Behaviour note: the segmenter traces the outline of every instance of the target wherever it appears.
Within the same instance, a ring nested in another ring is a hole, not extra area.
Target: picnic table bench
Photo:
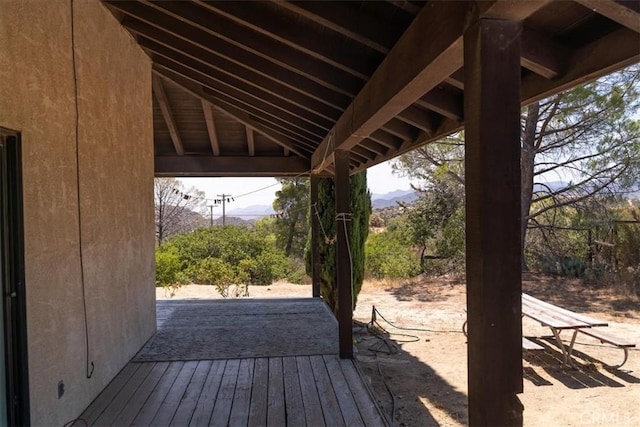
[[[544,326],[549,327],[553,333],[557,343],[563,354],[564,361],[564,365],[570,365],[576,367],[571,357],[577,334],[579,332],[597,339],[602,343],[608,343],[624,350],[624,358],[622,363],[611,367],[619,368],[625,364],[628,358],[628,349],[636,346],[636,344],[627,339],[621,338],[601,328],[609,326],[607,322],[603,321],[556,306],[523,293],[522,296],[522,313],[523,315],[539,322]],[[567,347],[560,338],[560,333],[565,330],[569,330],[573,331],[570,343]]]

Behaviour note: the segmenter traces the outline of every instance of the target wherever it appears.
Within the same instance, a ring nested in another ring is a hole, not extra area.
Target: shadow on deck
[[[157,301],[157,332],[81,415],[88,425],[104,426],[144,425],[296,426],[387,425],[353,360],[340,360],[337,355],[337,322],[320,299],[255,299],[224,301]]]

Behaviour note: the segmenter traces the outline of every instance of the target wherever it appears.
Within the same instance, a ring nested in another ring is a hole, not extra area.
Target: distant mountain
[[[251,206],[240,208],[233,208],[227,207],[227,216],[233,216],[241,218],[245,220],[257,219],[262,217],[271,215],[275,213],[271,205],[252,205]],[[221,210],[218,210],[217,215],[221,214]]]
[[[380,209],[397,206],[399,202],[402,203],[410,203],[418,199],[419,195],[412,190],[398,190],[383,194],[372,194],[372,209]]]
[[[569,183],[562,181],[553,181],[545,183],[534,183],[533,191],[534,193],[541,192],[549,192],[549,189],[554,192],[563,188],[568,187]]]
[[[391,192],[382,194],[372,194],[372,209],[379,209],[397,206],[398,202],[405,203],[410,203],[414,201],[420,196],[412,190],[396,190]],[[274,208],[270,205],[255,205],[239,208],[233,208],[232,205],[227,205],[227,209],[226,213],[228,217],[233,216],[248,221],[275,214]],[[221,210],[217,209],[213,214],[217,217],[221,215]]]

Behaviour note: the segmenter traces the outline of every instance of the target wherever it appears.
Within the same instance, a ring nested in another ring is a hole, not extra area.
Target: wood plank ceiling
[[[462,43],[465,24],[481,17],[524,21],[522,40],[522,103],[525,104],[640,61],[640,1],[600,0],[555,1],[547,0],[469,1],[277,1],[273,2],[179,1],[106,1],[106,5],[152,60],[153,74],[155,163],[157,176],[288,176],[306,173],[332,173],[335,149],[350,150],[350,172],[359,171],[463,128],[464,120],[464,68]]]

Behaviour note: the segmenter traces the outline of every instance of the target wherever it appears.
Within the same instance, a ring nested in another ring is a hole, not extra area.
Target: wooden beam
[[[306,130],[312,130],[319,136],[324,136],[329,129],[333,120],[324,118],[314,113],[300,108],[287,100],[274,97],[264,90],[256,88],[249,89],[236,84],[231,80],[221,79],[211,73],[206,67],[191,63],[185,63],[179,59],[157,54],[153,52],[151,56],[154,63],[190,79],[219,93],[255,107],[268,114],[283,118],[294,123]]]
[[[250,8],[239,2],[206,2],[199,0],[194,0],[197,5],[214,12],[241,26],[235,32],[246,32],[250,35],[261,34],[307,55],[320,60],[334,67],[359,78],[366,80],[374,70],[376,65],[383,57],[376,52],[368,52],[336,33],[315,31],[313,26],[289,18],[276,10],[267,3],[257,2],[252,3]]]
[[[397,116],[397,118],[423,131],[431,133],[435,132],[441,120],[437,114],[428,110],[419,107],[420,100],[415,105],[411,105]]]
[[[204,115],[208,133],[213,155],[218,157],[220,154],[220,149],[219,142],[217,136],[215,124],[211,104],[205,100],[201,100],[202,107]]]
[[[543,35],[533,30],[524,27],[522,37],[522,52],[521,65],[526,68],[540,75],[549,79],[555,78],[563,73],[569,51],[562,46],[553,42]]]
[[[253,131],[252,129],[246,126],[245,127],[246,134],[248,153],[250,157],[256,156],[255,155],[255,147]]]
[[[310,179],[310,198],[311,204],[310,208],[311,228],[311,248],[312,270],[312,295],[315,299],[320,297],[320,235],[320,228],[318,208],[318,184],[320,177],[316,174],[311,174]]]
[[[377,19],[375,17],[363,14],[359,8],[351,6],[349,3],[329,2],[297,1],[279,1],[278,6],[290,10],[307,19],[342,35],[357,41],[365,46],[386,54],[400,36],[404,29],[389,22]]]
[[[334,160],[333,151],[337,149],[348,150],[412,104],[424,94],[438,85],[446,78],[462,66],[462,24],[470,11],[471,3],[455,1],[457,2],[428,2],[348,108],[313,155],[312,162],[314,169],[322,170]],[[325,160],[324,153],[330,143],[332,148]],[[423,40],[431,40],[426,45]]]
[[[310,167],[309,160],[298,157],[245,157],[223,156],[216,157],[210,156],[155,156],[155,177],[214,177],[229,176],[233,177],[250,176],[262,176],[266,177],[283,176],[297,176],[309,171]]]
[[[241,49],[227,41],[198,28],[194,27],[156,10],[150,9],[150,12],[139,18],[130,15],[121,23],[130,31],[160,43],[169,42],[176,43],[180,42],[182,47],[189,44],[207,51],[239,66],[262,75],[276,82],[287,85],[291,88],[330,105],[343,109],[349,102],[350,92],[341,87],[337,88],[328,84],[324,85],[309,77],[306,73],[299,70],[295,72],[290,69],[247,50]],[[132,13],[141,7],[145,7],[136,4]],[[121,6],[130,4],[118,1],[117,5]],[[109,5],[116,14],[121,12]]]
[[[626,28],[621,28],[590,44],[574,52],[568,60],[566,66],[566,72],[555,80],[549,80],[533,73],[522,80],[522,103],[525,105],[547,97],[580,84],[586,83],[640,61],[640,43],[638,43],[638,34]]]
[[[353,358],[352,322],[353,310],[352,277],[352,271],[351,258],[349,254],[349,235],[351,211],[350,206],[350,188],[349,152],[345,150],[337,150],[335,165],[335,198],[336,220],[336,233],[337,237],[335,254],[336,258],[336,277],[338,292],[338,311],[337,315],[339,328],[339,353],[341,358]]]
[[[463,100],[461,96],[448,92],[440,88],[435,88],[420,98],[420,100],[416,104],[421,106],[451,119],[459,121],[463,121]]]
[[[464,90],[464,70],[465,69],[461,68],[446,78],[445,81],[448,84],[460,90]]]
[[[386,132],[399,138],[403,141],[412,141],[418,136],[418,131],[412,126],[404,122],[397,119],[392,119],[384,125],[381,129]]]
[[[161,59],[154,61],[153,68],[169,78],[173,81],[186,81],[196,85],[205,93],[209,93],[217,99],[251,112],[257,116],[272,121],[283,123],[285,127],[293,130],[297,133],[307,136],[313,140],[318,140],[327,131],[319,127],[281,109],[277,109],[270,105],[233,89],[229,90],[231,94],[228,93],[221,87],[204,75],[195,75],[190,71],[176,64],[167,63]],[[182,86],[186,85],[178,83]]]
[[[331,66],[320,60],[309,56],[259,33],[244,31],[237,25],[226,19],[188,2],[164,2],[145,2],[146,5],[153,7],[164,13],[186,22],[190,25],[222,39],[231,44],[305,76],[332,89],[342,90],[346,87],[350,91],[362,84],[362,79]],[[109,2],[114,7],[119,8],[119,2]]]
[[[263,94],[270,98],[274,97],[282,100],[286,103],[307,111],[323,119],[333,122],[339,117],[340,109],[327,104],[291,88],[287,85],[272,80],[259,73],[252,70],[247,70],[230,61],[204,50],[179,41],[175,42],[166,42],[162,44],[149,39],[145,36],[140,36],[138,40],[139,45],[159,55],[177,62],[193,70],[206,73],[210,77],[218,81],[232,86],[246,93],[254,93],[264,100]]]
[[[640,4],[637,0],[627,1],[605,0],[576,0],[577,2],[590,9],[620,24],[637,33],[640,33]]]
[[[152,84],[153,92],[161,110],[162,115],[169,131],[172,142],[175,150],[178,155],[184,155],[184,148],[175,122],[174,117],[165,92],[161,78],[156,75],[154,75],[152,79]]]
[[[479,16],[484,18],[497,19],[516,21],[522,21],[554,0],[503,0],[499,1],[481,1],[477,2],[478,6]]]
[[[212,96],[204,92],[202,88],[197,85],[171,73],[154,70],[154,75],[159,73],[180,86],[185,90],[201,100],[205,100],[216,108],[230,115],[243,124],[252,128],[257,132],[263,135],[273,142],[288,149],[294,153],[304,158],[310,157],[306,152],[300,149],[296,141],[265,127],[257,123],[246,113],[228,106],[225,110],[217,105],[219,101]]]
[[[523,391],[522,364],[521,283],[520,124],[521,38],[522,22],[497,19],[482,19],[465,31],[465,102],[466,136],[465,165],[466,193],[466,270],[467,284],[469,425],[522,426],[522,405],[516,396]]]

